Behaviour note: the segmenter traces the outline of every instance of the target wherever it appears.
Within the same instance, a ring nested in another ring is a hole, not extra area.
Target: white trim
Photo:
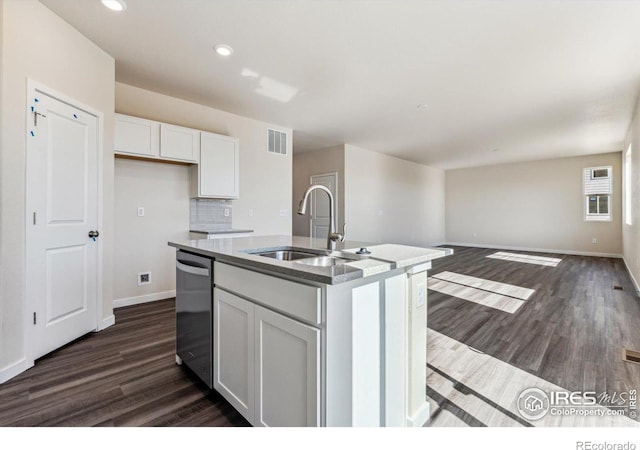
[[[571,255],[601,257],[618,258],[623,258],[622,254],[612,253],[589,252],[568,250],[552,249],[537,248],[510,246],[505,246],[485,244],[469,243],[448,242],[442,245],[468,247],[481,248],[494,249],[507,250],[524,251],[544,253],[551,253]]]
[[[623,256],[623,260],[625,267],[627,270],[634,286],[637,295],[640,296],[640,285],[638,282],[635,278],[625,258]]]
[[[4,383],[14,377],[25,371],[30,368],[33,367],[34,363],[33,361],[28,361],[24,358],[0,370],[0,384]]]
[[[30,141],[27,136],[29,119],[31,115],[29,111],[29,97],[39,92],[61,102],[83,111],[97,118],[97,122],[97,162],[97,193],[98,199],[97,216],[97,226],[99,230],[104,230],[104,142],[104,113],[73,98],[51,88],[39,82],[27,77],[26,81],[25,104],[25,149],[28,153]],[[23,342],[25,355],[29,358],[33,358],[34,348],[34,340],[28,331],[31,323],[30,311],[34,311],[34,300],[29,297],[29,275],[26,257],[23,268],[25,274],[23,312],[24,319]],[[104,305],[103,290],[103,266],[104,250],[103,239],[98,239],[97,246],[96,313],[95,321],[97,330],[101,323]],[[25,230],[24,253],[28,256],[29,225],[29,213],[32,209],[29,206],[28,184],[25,184]],[[28,162],[28,157],[24,165],[25,174],[25,180],[27,180]]]
[[[419,410],[413,416],[407,417],[407,427],[422,427],[430,418],[430,404],[426,401]]]
[[[144,295],[133,297],[117,299],[113,301],[113,307],[117,308],[134,305],[146,303],[171,298],[176,296],[176,290],[172,290],[170,291],[160,292]]]
[[[115,315],[111,315],[101,320],[96,331],[101,331],[115,324]]]

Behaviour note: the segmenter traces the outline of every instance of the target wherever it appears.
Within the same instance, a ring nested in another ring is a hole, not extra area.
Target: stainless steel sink
[[[318,257],[307,258],[296,261],[297,263],[320,267],[329,267],[344,264],[353,260],[331,256],[316,256]]]
[[[260,253],[255,253],[255,255],[266,257],[278,260],[290,261],[303,259],[308,258],[315,258],[319,254],[300,251],[288,250],[277,250],[275,251],[271,251]]]
[[[358,255],[336,251],[331,251],[319,249],[313,249],[284,247],[278,248],[266,249],[262,251],[249,251],[250,254],[282,261],[295,261],[296,263],[319,267],[330,267],[340,265],[349,262],[366,258],[368,256]]]

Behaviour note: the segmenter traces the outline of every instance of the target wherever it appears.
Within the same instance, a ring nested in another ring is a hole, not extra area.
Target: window
[[[612,178],[612,166],[598,167],[585,168],[583,174],[583,192],[585,200],[585,220],[590,221],[611,221],[611,210]]]
[[[630,143],[625,154],[625,163],[624,186],[625,212],[625,221],[626,225],[632,225],[632,146]]]

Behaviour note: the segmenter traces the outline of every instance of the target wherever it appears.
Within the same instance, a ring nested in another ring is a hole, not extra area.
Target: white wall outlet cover
[[[592,244],[597,244],[597,238],[593,238],[592,240]]]
[[[417,285],[416,299],[416,308],[418,308],[424,306],[426,301],[426,287],[424,283],[421,283]]]
[[[137,212],[138,217],[144,217],[145,213],[145,208],[143,207],[138,207]]]
[[[225,217],[229,217],[230,213],[229,208],[225,208],[224,211],[224,215]]]
[[[249,209],[248,211],[248,215],[249,217],[253,217],[254,215],[254,211],[253,209]]]

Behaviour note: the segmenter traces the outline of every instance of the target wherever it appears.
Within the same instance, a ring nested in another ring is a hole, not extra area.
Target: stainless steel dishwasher
[[[213,322],[212,294],[213,290],[213,267],[211,259],[177,250],[176,258],[176,363],[184,364],[192,370],[209,388],[213,388],[212,378]]]

